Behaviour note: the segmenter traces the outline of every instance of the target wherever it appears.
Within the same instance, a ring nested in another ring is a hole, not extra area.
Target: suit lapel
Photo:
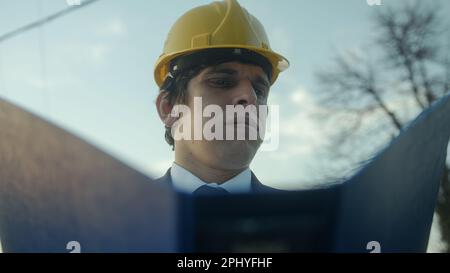
[[[155,182],[162,183],[169,183],[172,187],[172,181],[170,173],[171,172],[171,168],[169,168],[165,174],[165,175],[155,180]]]
[[[278,190],[265,185],[260,182],[253,172],[252,171],[251,182],[251,186],[252,192],[257,193],[266,193],[281,192],[281,190]]]

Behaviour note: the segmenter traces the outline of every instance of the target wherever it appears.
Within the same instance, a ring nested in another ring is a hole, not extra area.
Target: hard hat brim
[[[169,72],[169,66],[170,62],[176,58],[181,56],[191,54],[203,50],[215,48],[227,48],[246,49],[257,53],[261,55],[267,59],[271,63],[272,67],[271,84],[275,82],[278,77],[279,73],[287,69],[290,65],[288,60],[283,56],[279,54],[268,49],[250,46],[234,45],[228,45],[224,46],[222,45],[220,46],[210,46],[201,48],[197,48],[176,52],[169,54],[164,54],[160,56],[155,65],[154,72],[154,77],[157,84],[160,89],[163,84]]]

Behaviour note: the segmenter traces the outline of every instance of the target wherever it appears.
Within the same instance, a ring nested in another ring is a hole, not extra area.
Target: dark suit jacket
[[[267,193],[282,192],[282,190],[279,190],[265,185],[260,182],[254,174],[252,171],[251,184],[251,192],[256,193]],[[163,183],[168,183],[172,186],[172,181],[170,173],[170,167],[164,176],[160,178],[155,180],[156,182]]]

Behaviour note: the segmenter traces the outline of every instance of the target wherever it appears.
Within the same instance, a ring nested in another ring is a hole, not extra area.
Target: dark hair
[[[186,98],[188,85],[191,79],[197,76],[207,66],[198,66],[181,72],[174,78],[168,78],[161,87],[162,92],[166,93],[165,99],[168,100],[171,105],[175,105],[179,103],[186,103]],[[165,141],[171,146],[173,151],[175,144],[171,131],[171,127],[165,126]]]

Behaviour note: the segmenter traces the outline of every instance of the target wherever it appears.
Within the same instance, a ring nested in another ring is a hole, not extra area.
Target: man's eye
[[[255,87],[255,91],[258,96],[262,96],[266,93],[260,89],[256,88]]]
[[[220,78],[213,78],[215,79],[210,79],[208,80],[209,84],[210,84],[215,87],[223,88],[230,87],[234,86],[234,81],[232,80]]]
[[[255,86],[254,87],[255,92],[258,97],[265,97],[267,95],[267,91],[266,88]]]

